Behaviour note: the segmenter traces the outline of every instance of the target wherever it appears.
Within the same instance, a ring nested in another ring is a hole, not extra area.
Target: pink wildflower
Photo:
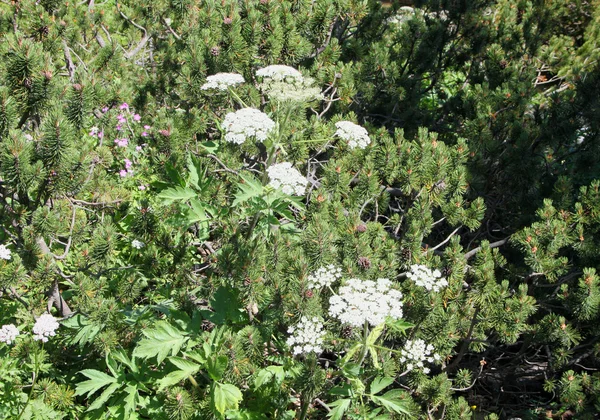
[[[124,161],[125,163],[125,168],[128,169],[132,166],[132,161],[126,158]]]
[[[141,116],[138,114],[134,114],[133,119],[134,121],[139,122],[141,120]]]
[[[103,107],[101,111],[104,113],[108,112],[109,110],[109,108],[107,107]]]
[[[136,151],[141,151],[142,149],[142,147],[138,145],[138,146],[135,147]]]
[[[129,109],[129,105],[127,103],[123,103],[120,107],[121,110],[127,110]]]
[[[124,169],[123,169],[119,171],[119,175],[122,177],[126,177],[128,173],[128,171]]]
[[[147,137],[148,135],[148,133],[144,131],[144,132],[141,133],[142,138],[143,137]]]
[[[138,188],[139,190],[144,191],[146,188],[146,186],[142,184],[143,185],[139,185]]]
[[[147,125],[143,125],[145,126],[143,127],[146,131],[147,130],[151,129],[151,126]]]

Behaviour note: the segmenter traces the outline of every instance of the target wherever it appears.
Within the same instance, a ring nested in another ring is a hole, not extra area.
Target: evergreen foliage
[[[20,0],[0,4],[0,419],[341,419],[594,418],[600,410],[600,337],[597,327],[600,316],[600,5],[598,1],[424,0],[383,2],[372,0],[183,0],[76,2]],[[383,323],[346,324],[331,307],[334,301],[356,316],[385,310],[384,297],[391,291],[403,298]],[[209,75],[237,72],[245,81],[222,90],[205,88]],[[313,351],[293,350],[288,339],[306,318],[325,332],[303,331],[302,340]],[[228,114],[249,107],[266,114],[240,129]],[[442,282],[434,290],[412,280],[415,265]],[[341,121],[365,127],[370,139],[352,140],[353,131],[338,135]],[[287,74],[269,81],[257,71],[270,65],[291,66]],[[370,299],[341,301],[342,287],[350,285]],[[315,284],[310,277],[329,270],[342,273]],[[271,179],[268,169],[278,165],[279,184]],[[226,139],[230,129],[238,135],[234,144]],[[56,331],[48,317],[50,313],[61,325]],[[381,306],[368,307],[377,295]]]

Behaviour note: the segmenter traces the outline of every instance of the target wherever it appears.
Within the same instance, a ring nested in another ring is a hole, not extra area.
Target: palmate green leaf
[[[190,188],[177,186],[177,187],[168,188],[164,190],[159,194],[158,193],[158,198],[161,199],[163,204],[170,204],[176,201],[184,201],[188,200],[197,196],[197,193]]]
[[[190,360],[174,356],[176,357],[169,357],[168,360],[180,369],[172,372],[171,372],[164,377],[158,381],[159,387],[159,391],[165,388],[176,384],[197,373],[202,367],[202,365]]]
[[[267,366],[269,367],[260,370],[257,374],[255,380],[255,387],[258,388],[266,384],[272,383],[277,386],[282,383],[285,377],[285,371],[283,366]]]
[[[100,371],[92,369],[86,369],[78,372],[89,378],[89,380],[78,383],[75,395],[82,395],[86,393],[88,398],[94,393],[103,387],[109,384],[117,382],[117,378],[106,374]]]
[[[105,404],[114,394],[121,386],[121,383],[112,383],[101,393],[99,397],[94,400],[92,404],[88,407],[87,411],[91,411],[103,408]]]
[[[370,393],[372,394],[376,394],[378,393],[394,382],[394,378],[389,377],[385,377],[377,376],[373,381],[370,386]]]
[[[345,412],[347,411],[351,404],[351,399],[340,399],[328,404],[331,409],[327,416],[333,420],[341,420]]]
[[[235,200],[233,201],[232,206],[236,206],[245,202],[253,198],[261,196],[263,192],[264,187],[259,181],[254,178],[250,176],[240,175],[242,179],[238,184],[239,191],[235,196]]]
[[[212,379],[216,381],[220,380],[223,376],[223,374],[228,364],[228,358],[225,356],[218,356],[216,357],[212,357],[208,359],[207,368],[207,372]]]
[[[41,398],[30,401],[20,417],[21,420],[56,420],[65,418],[67,414],[56,412],[53,408],[46,404],[42,398]]]
[[[146,359],[156,356],[159,364],[170,354],[175,356],[190,337],[185,336],[183,332],[177,329],[166,321],[158,321],[153,329],[142,331],[146,338],[140,341],[133,352],[133,356]]]
[[[381,396],[370,395],[372,401],[388,410],[388,411],[400,414],[404,414],[412,417],[412,413],[408,410],[407,405],[402,399],[401,396],[405,393],[401,390],[397,389],[393,389]]]
[[[211,405],[216,411],[222,415],[229,410],[237,410],[240,402],[243,398],[241,391],[235,386],[231,384],[223,384],[216,382],[211,386]]]

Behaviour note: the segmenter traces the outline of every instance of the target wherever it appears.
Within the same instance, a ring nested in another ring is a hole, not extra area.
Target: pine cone
[[[342,338],[348,339],[352,337],[353,330],[351,326],[344,326],[341,332]]]
[[[216,46],[213,46],[210,51],[210,53],[214,56],[219,56],[220,54],[220,47]]]
[[[365,269],[369,269],[371,266],[371,261],[366,257],[359,257],[358,260],[358,264],[361,268]]]

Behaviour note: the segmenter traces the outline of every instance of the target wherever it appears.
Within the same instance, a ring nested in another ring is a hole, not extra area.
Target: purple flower
[[[141,133],[141,136],[146,137],[148,136],[148,133],[144,131],[144,132]]]
[[[138,146],[135,147],[136,151],[141,151],[142,149],[142,147],[138,145]]]
[[[120,109],[123,110],[127,110],[129,109],[129,105],[126,103],[122,103],[124,104],[120,105]]]
[[[101,111],[104,113],[108,112],[109,110],[109,108],[107,107],[103,107]]]
[[[124,161],[125,163],[125,168],[128,169],[132,166],[132,161],[126,158]]]
[[[119,124],[115,127],[117,131],[121,131],[122,130],[122,126]]]
[[[126,117],[122,114],[119,114],[117,117],[117,118],[120,124],[121,123],[122,123],[126,121]]]
[[[94,137],[98,135],[99,131],[99,128],[97,127],[92,127],[89,134],[90,136],[94,136]]]
[[[120,139],[115,139],[115,144],[120,147],[127,147],[128,143],[128,139],[127,138],[124,138]]]
[[[139,122],[141,120],[141,116],[138,114],[134,114],[133,119],[134,121]]]
[[[147,125],[143,125],[145,126],[143,127],[146,131],[147,130],[151,129],[151,126]]]
[[[142,191],[146,189],[146,186],[142,184],[143,185],[139,185],[138,188],[138,189]]]
[[[100,131],[97,135],[98,138],[101,139],[104,137],[104,132],[102,131]]]
[[[123,169],[119,171],[119,175],[122,177],[126,177],[128,173],[128,171],[124,169]]]

